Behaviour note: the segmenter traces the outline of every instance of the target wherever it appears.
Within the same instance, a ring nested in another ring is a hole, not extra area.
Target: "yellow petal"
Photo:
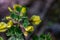
[[[21,13],[26,13],[26,8],[24,7],[22,7]]]
[[[41,21],[40,16],[33,15],[31,18],[32,24],[37,25],[40,23],[41,23]]]
[[[33,21],[32,23],[35,25],[39,25],[41,22],[41,20],[37,21]]]
[[[37,21],[41,20],[40,17],[40,16],[33,15],[31,18],[32,21]]]
[[[9,6],[8,9],[10,12],[14,12],[13,11]]]
[[[0,30],[0,32],[6,32],[7,29],[2,29],[4,30]]]
[[[10,16],[6,16],[7,21],[8,19],[12,19],[11,18]]]
[[[25,31],[24,34],[24,36],[28,36],[28,32]]]
[[[26,8],[24,7],[22,7],[22,9],[20,13],[20,16],[24,16],[26,12]]]
[[[3,22],[0,22],[0,29],[3,29],[7,27],[7,24]]]
[[[26,28],[24,29],[28,32],[30,32],[34,31],[34,27],[33,26],[29,26]]]
[[[41,22],[39,21],[35,22],[32,23],[35,25],[37,25]]]
[[[7,28],[9,28],[13,25],[13,21],[12,20],[8,20],[10,21],[7,23]]]

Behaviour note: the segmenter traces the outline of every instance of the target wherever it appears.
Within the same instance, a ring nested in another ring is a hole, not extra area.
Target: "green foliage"
[[[0,40],[4,40],[1,36],[0,39]]]
[[[22,33],[20,29],[16,26],[17,27],[12,26],[9,30],[8,28],[7,34],[6,32],[7,36],[13,36],[16,35],[14,36],[19,36],[20,33],[21,34]],[[17,34],[18,34],[18,35],[17,35]]]
[[[50,33],[46,34],[43,34],[39,37],[46,40],[52,40],[51,35]]]
[[[39,40],[39,37],[36,35],[34,35],[33,38],[33,40]]]
[[[33,40],[52,40],[50,33],[46,34],[42,34],[39,36],[35,35],[33,36]]]
[[[14,12],[13,11],[10,15],[13,19],[18,20],[22,18],[17,14]]]
[[[18,7],[16,7],[16,9],[19,13],[20,12],[22,8]]]
[[[13,36],[12,36],[7,40],[24,40],[22,36],[17,37]],[[19,37],[20,37],[20,38],[19,39]]]
[[[23,18],[23,26],[26,27],[29,25],[29,22],[27,18]]]
[[[14,19],[20,21],[24,20],[23,21],[23,26],[26,27],[29,25],[29,21],[27,15],[27,13],[21,13],[25,15],[21,17],[20,14],[20,12],[22,8],[16,7],[16,11],[19,11],[17,12],[13,12],[15,11],[11,12],[10,16]],[[24,7],[24,6],[23,5],[23,7]],[[27,10],[27,9],[26,8],[26,10]]]
[[[20,40],[18,39],[24,40],[23,36],[21,35],[23,35],[20,29],[16,26],[17,27],[12,27],[8,30],[6,34],[8,35],[6,36],[10,36],[9,40]]]

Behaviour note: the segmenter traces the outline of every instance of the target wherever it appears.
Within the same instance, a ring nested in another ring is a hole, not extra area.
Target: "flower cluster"
[[[34,26],[33,25],[37,25],[41,23],[41,19],[40,19],[40,16],[37,15],[34,15],[30,19],[28,19],[28,15],[27,15],[27,8],[25,6],[22,6],[18,4],[13,5],[13,9],[11,7],[8,7],[8,9],[11,13],[10,16],[7,16],[5,17],[5,20],[8,20],[8,22],[6,23],[5,22],[0,22],[0,32],[5,32],[9,28],[11,28],[13,26],[13,27],[17,27],[18,25],[22,24],[23,28],[25,29],[25,32],[22,33],[26,36],[29,34],[29,32],[33,32],[34,31]],[[17,29],[17,30],[20,30],[20,29]],[[14,29],[15,30],[16,28]],[[15,24],[15,23],[17,23]],[[13,31],[13,30],[11,29]],[[22,23],[21,23],[22,22]],[[32,25],[31,24],[32,24]],[[18,27],[19,28],[19,27]]]
[[[0,22],[0,32],[4,32],[8,29],[6,28],[10,28],[13,24],[12,20],[10,20],[6,23],[4,22]]]
[[[19,12],[21,17],[22,16],[23,16],[25,12],[26,14],[26,8],[19,5],[20,4],[15,4],[13,7],[14,10],[12,10],[9,6],[8,8],[10,12],[14,12],[12,11]]]

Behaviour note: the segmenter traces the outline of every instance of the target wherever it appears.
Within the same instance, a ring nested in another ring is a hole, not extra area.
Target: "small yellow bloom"
[[[7,23],[7,28],[9,28],[13,25],[13,21],[12,20],[8,20],[10,21]]]
[[[28,36],[28,32],[25,31],[24,34],[24,36],[28,37],[26,36]]]
[[[3,22],[0,22],[0,32],[4,32],[8,29],[5,28],[7,28],[7,24]]]
[[[24,7],[22,7],[21,13],[26,13],[26,8]]]
[[[14,12],[13,11],[9,6],[8,9],[10,12]]]
[[[0,22],[0,29],[5,29],[7,26],[7,24],[3,22]]]
[[[21,5],[17,4],[13,5],[13,7],[14,11],[18,11],[15,9],[18,8],[23,7]]]
[[[30,32],[34,31],[34,27],[33,26],[29,26],[24,29],[28,32]]]
[[[37,25],[42,21],[36,21],[31,23],[33,23],[33,24]]]
[[[22,7],[22,9],[20,13],[20,16],[23,16],[26,12],[26,8],[24,7]]]
[[[0,32],[6,32],[7,30],[8,29],[4,29],[0,30]]]
[[[41,21],[40,16],[33,15],[31,18],[32,23],[36,25],[38,25]]]
[[[31,18],[32,21],[39,21],[40,20],[40,16],[33,15]]]
[[[8,20],[12,18],[10,16],[6,16],[7,21]]]

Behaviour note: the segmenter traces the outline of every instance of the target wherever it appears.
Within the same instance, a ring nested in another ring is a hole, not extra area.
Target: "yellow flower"
[[[7,26],[7,24],[3,22],[0,22],[0,29],[5,29]]]
[[[36,22],[31,22],[36,25],[37,25],[41,22],[39,21],[34,21]]]
[[[24,29],[28,32],[30,32],[34,31],[34,27],[33,26],[29,26]]]
[[[8,20],[12,18],[10,16],[6,16],[7,21]]]
[[[25,31],[24,34],[24,36],[28,36],[28,32]]]
[[[8,20],[10,21],[7,23],[7,28],[9,28],[13,25],[13,21],[12,20]]]
[[[10,12],[14,12],[13,11],[9,6],[8,9]]]
[[[26,13],[26,8],[24,7],[22,7],[21,13]]]
[[[22,7],[22,9],[20,13],[20,16],[23,16],[26,12],[26,8],[24,7]]]
[[[8,29],[4,29],[0,30],[0,32],[6,32],[7,30]]]
[[[40,20],[40,16],[33,15],[31,18],[32,21],[39,21]]]
[[[36,25],[38,25],[41,21],[40,16],[33,15],[31,18],[32,23]]]
[[[0,22],[0,32],[5,32],[7,29],[7,24],[3,22]]]
[[[23,7],[22,6],[18,4],[14,4],[16,5],[13,5],[14,11],[21,10],[19,8]],[[17,10],[17,8],[18,8],[18,9]]]

